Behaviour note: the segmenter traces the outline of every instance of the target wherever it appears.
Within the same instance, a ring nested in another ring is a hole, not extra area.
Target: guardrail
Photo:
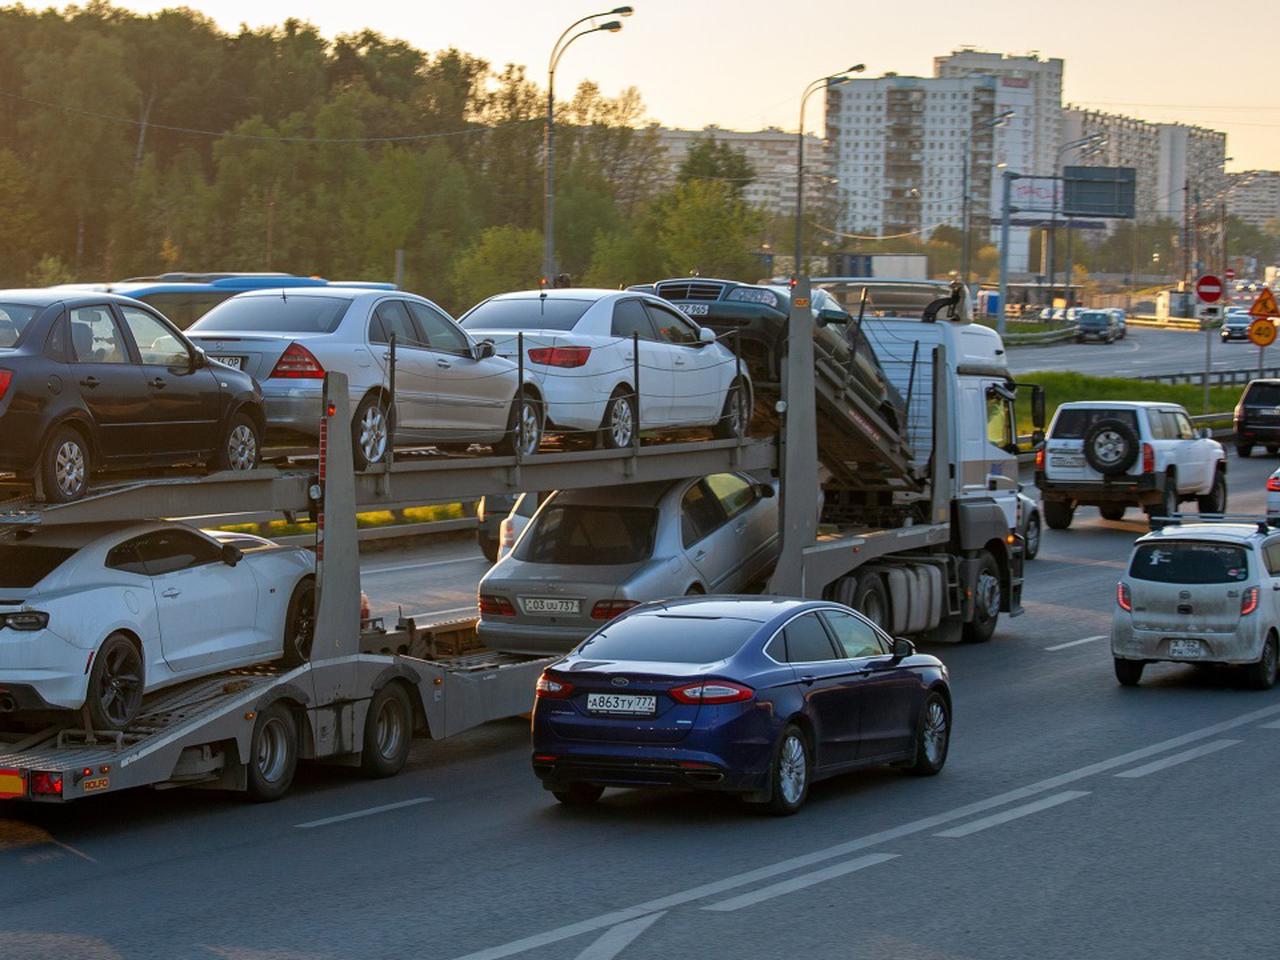
[[[1172,330],[1199,331],[1201,327],[1200,320],[1193,318],[1162,318],[1146,315],[1126,317],[1127,324],[1144,327],[1153,327]]]
[[[1280,366],[1267,368],[1252,367],[1245,369],[1209,371],[1209,385],[1214,386],[1242,385],[1261,377],[1280,377]],[[1172,384],[1183,384],[1204,385],[1205,370],[1181,372],[1150,374],[1129,377],[1125,379]]]
[[[1041,345],[1067,341],[1073,339],[1075,335],[1075,328],[1070,325],[1059,330],[1046,331],[1037,333],[1022,333],[1006,332],[1003,339],[1007,346],[1031,345]]]

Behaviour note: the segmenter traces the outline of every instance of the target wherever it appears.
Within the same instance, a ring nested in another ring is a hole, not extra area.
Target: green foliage
[[[54,256],[45,256],[40,259],[27,276],[27,285],[31,287],[44,287],[64,283],[73,282],[74,275],[69,267],[61,260]]]
[[[1204,394],[1203,387],[1197,384],[1166,384],[1119,378],[1098,377],[1077,373],[1042,371],[1019,375],[1019,380],[1043,386],[1046,392],[1046,413],[1050,420],[1060,403],[1097,400],[1170,402],[1181,404],[1193,415],[1231,411],[1239,399],[1239,387],[1210,387],[1210,410],[1203,412]],[[1030,404],[1019,402],[1018,407],[1018,433],[1031,433]]]
[[[541,233],[512,226],[495,226],[484,230],[469,247],[458,256],[453,267],[454,302],[459,313],[480,301],[499,292],[537,287],[543,250],[543,239]]]
[[[732,193],[735,198],[740,198],[745,187],[755,179],[755,170],[743,152],[736,150],[728,142],[716,140],[710,133],[707,137],[699,137],[694,140],[677,172],[677,180],[681,185],[693,180],[717,181],[725,185]]]
[[[696,272],[701,275],[733,278],[749,276],[758,269],[753,251],[763,220],[758,212],[741,201],[731,186],[721,181],[695,179],[679,184],[662,205],[662,214],[657,233],[658,248],[665,268],[663,272],[669,275],[684,275]]]

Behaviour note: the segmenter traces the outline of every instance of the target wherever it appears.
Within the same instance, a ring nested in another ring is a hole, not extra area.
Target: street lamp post
[[[575,39],[596,32],[619,32],[622,28],[621,20],[611,20],[574,33],[575,29],[589,22],[605,16],[628,17],[634,13],[632,6],[621,6],[611,10],[586,16],[569,25],[562,33],[554,45],[549,59],[546,121],[544,129],[545,176],[544,189],[544,285],[550,285],[556,273],[553,232],[554,220],[554,76],[560,58]]]
[[[1056,284],[1056,233],[1060,198],[1062,193],[1060,175],[1063,157],[1069,150],[1084,146],[1101,146],[1106,139],[1105,135],[1099,132],[1063,144],[1056,153],[1054,168],[1052,172],[1055,178],[1054,189],[1053,211],[1050,223],[1049,242],[1050,251],[1049,266],[1049,287],[1051,298]],[[1069,308],[1069,304],[1065,304],[1063,308]]]
[[[820,88],[824,88],[833,80],[840,79],[865,70],[865,64],[857,64],[846,69],[811,82],[805,89],[800,102],[799,123],[797,138],[797,176],[795,210],[795,262],[793,273],[798,277],[807,271],[802,270],[803,249],[804,156],[805,108],[808,98]]]
[[[971,123],[962,168],[962,240],[961,279],[967,291],[969,285],[970,263],[970,175],[970,171],[974,137],[979,129],[997,128],[1004,125],[1015,116],[1015,111],[1011,109],[1002,112],[977,124]]]

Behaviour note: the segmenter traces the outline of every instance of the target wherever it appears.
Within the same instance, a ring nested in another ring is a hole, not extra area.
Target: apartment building
[[[1272,221],[1280,221],[1280,171],[1268,170],[1256,170],[1228,174],[1227,199],[1228,214],[1261,229]]]

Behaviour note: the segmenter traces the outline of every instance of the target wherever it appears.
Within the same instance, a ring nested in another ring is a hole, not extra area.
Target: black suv
[[[210,360],[161,315],[138,300],[104,293],[70,294],[65,290],[0,290],[0,469],[34,482],[39,497],[56,503],[82,498],[95,470],[190,462],[203,462],[215,469],[249,470],[257,464],[265,420],[261,390],[250,376]]]
[[[1280,448],[1280,379],[1255,379],[1246,386],[1234,411],[1234,427],[1237,453],[1241,457],[1249,457],[1255,445],[1263,445],[1269,454],[1275,454]]]

